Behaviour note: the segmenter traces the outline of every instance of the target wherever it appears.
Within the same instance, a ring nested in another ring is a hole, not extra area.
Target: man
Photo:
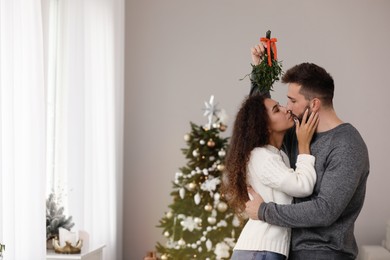
[[[312,153],[316,158],[315,168],[317,173],[317,181],[312,195],[306,198],[294,200],[294,204],[288,205],[278,205],[274,203],[267,203],[249,187],[248,190],[254,198],[246,203],[246,212],[251,219],[259,219],[271,224],[292,228],[290,259],[297,260],[342,260],[355,259],[358,252],[356,241],[354,235],[354,224],[362,208],[365,195],[367,178],[369,173],[369,161],[367,148],[362,138],[358,132],[351,124],[342,122],[338,117],[333,107],[334,83],[332,77],[322,68],[312,63],[303,63],[288,70],[282,77],[282,82],[288,84],[288,101],[287,108],[291,110],[292,114],[300,119],[306,108],[311,112],[316,111],[319,115],[319,124],[310,148]],[[291,133],[285,140],[285,148],[290,158],[291,165],[295,167],[295,161],[297,154],[295,133]],[[252,59],[254,64],[258,64],[264,51],[263,44],[252,48]]]

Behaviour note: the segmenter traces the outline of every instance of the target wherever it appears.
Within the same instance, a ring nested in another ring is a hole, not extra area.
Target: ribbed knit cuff
[[[260,205],[258,212],[258,216],[259,220],[261,220],[265,222],[266,222],[265,217],[265,212],[267,204],[268,203],[262,202]]]

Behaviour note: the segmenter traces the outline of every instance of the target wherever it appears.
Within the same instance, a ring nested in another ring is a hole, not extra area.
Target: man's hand
[[[258,211],[260,206],[262,202],[264,202],[263,198],[257,193],[254,191],[252,187],[248,186],[248,193],[249,193],[251,198],[250,200],[246,202],[246,207],[245,212],[247,213],[248,217],[254,220],[259,220],[258,215]]]

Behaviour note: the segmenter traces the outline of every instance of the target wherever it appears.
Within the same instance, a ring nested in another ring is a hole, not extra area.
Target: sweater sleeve
[[[260,181],[265,185],[294,197],[305,197],[313,193],[312,192],[316,181],[316,173],[314,167],[315,159],[313,155],[303,154],[298,156],[295,171],[287,166],[284,162],[281,155],[277,154],[268,154],[266,159],[260,153],[254,155],[252,167]]]
[[[314,196],[309,200],[295,204],[287,205],[278,205],[274,203],[262,203],[258,211],[259,219],[275,225],[293,228],[312,227],[322,227],[329,226],[337,220],[347,207],[356,207],[363,202],[359,201],[353,201],[352,199],[361,182],[365,180],[368,173],[367,167],[368,163],[367,151],[365,147],[359,147],[351,142],[336,145],[338,146],[333,148],[329,154],[326,168],[318,188],[318,195]]]

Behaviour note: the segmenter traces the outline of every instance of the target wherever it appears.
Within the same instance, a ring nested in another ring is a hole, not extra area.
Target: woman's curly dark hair
[[[226,166],[226,169],[224,173],[222,185],[222,192],[230,206],[239,214],[243,213],[245,209],[245,204],[249,199],[247,189],[247,172],[247,164],[250,158],[251,151],[255,148],[265,146],[269,141],[269,130],[268,132],[269,119],[264,102],[266,97],[258,94],[246,98],[243,102],[236,116],[231,139],[225,162]]]

